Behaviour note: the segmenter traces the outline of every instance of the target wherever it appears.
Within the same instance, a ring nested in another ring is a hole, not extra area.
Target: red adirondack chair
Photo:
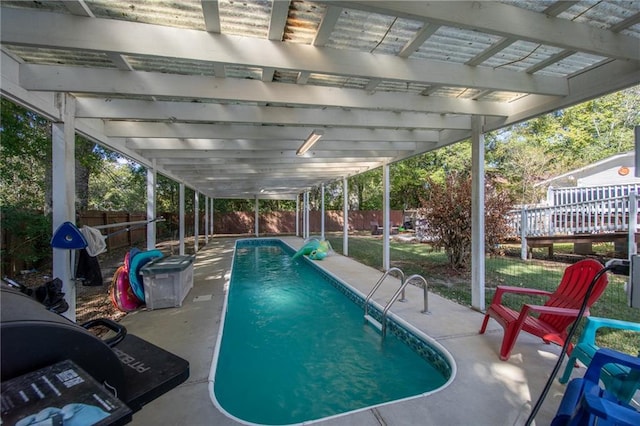
[[[604,266],[597,261],[592,259],[584,259],[566,268],[558,288],[553,292],[541,290],[507,286],[498,286],[490,306],[487,311],[479,334],[484,333],[490,317],[495,319],[504,329],[504,335],[500,352],[500,360],[508,360],[517,338],[521,330],[542,338],[545,343],[553,343],[563,346],[566,339],[568,327],[576,320],[588,288],[595,276]],[[503,305],[502,298],[505,293],[511,293],[548,296],[547,302],[543,305],[524,304],[519,312]],[[589,315],[589,308],[602,294],[608,282],[607,274],[602,274],[595,285],[589,298],[584,315]],[[567,349],[570,355],[573,344]],[[537,313],[537,317],[530,314]]]

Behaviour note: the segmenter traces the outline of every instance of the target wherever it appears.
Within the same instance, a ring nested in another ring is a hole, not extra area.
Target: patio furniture
[[[587,292],[593,280],[604,267],[598,261],[591,259],[584,259],[566,268],[558,288],[553,292],[535,289],[506,286],[498,286],[490,306],[487,311],[479,334],[484,334],[490,317],[496,320],[504,329],[504,335],[500,352],[500,360],[508,360],[517,338],[521,330],[542,338],[545,343],[553,343],[563,346],[567,336],[567,328],[576,320]],[[513,294],[537,296],[545,296],[549,298],[544,305],[524,304],[519,312],[503,304],[503,298],[504,294]],[[589,315],[588,309],[600,296],[606,287],[608,280],[606,274],[601,274],[594,286],[588,298],[584,315]],[[538,317],[531,316],[537,312]],[[571,352],[572,344],[567,352]]]
[[[601,372],[608,364],[613,363],[617,365],[623,365],[636,372],[640,372],[640,358],[608,349],[600,349],[595,354],[583,378],[573,379],[568,385],[555,417],[550,426],[617,425],[623,426],[627,425],[631,426],[640,424],[640,412],[624,402],[619,401],[616,397],[607,390],[600,388],[599,383]]]
[[[563,376],[559,379],[560,383],[567,383],[577,360],[581,361],[585,366],[589,366],[595,354],[600,348],[595,341],[597,330],[601,328],[610,328],[640,332],[640,323],[605,318],[589,317],[586,322],[585,327],[576,345],[569,358]],[[631,371],[627,367],[616,364],[608,364],[602,367],[600,378],[603,381],[605,388],[623,402],[629,402],[637,390],[640,389],[640,370],[636,371]]]
[[[377,221],[372,221],[370,222],[371,230],[371,235],[382,235],[384,231],[384,228],[379,225]]]

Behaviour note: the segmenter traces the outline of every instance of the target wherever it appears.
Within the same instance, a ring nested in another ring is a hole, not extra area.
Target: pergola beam
[[[400,93],[378,92],[371,94],[362,90],[304,85],[236,79],[218,79],[214,77],[193,75],[186,79],[182,75],[159,73],[105,69],[88,69],[76,67],[24,64],[20,65],[20,84],[27,90],[81,93],[100,93],[106,96],[122,93],[131,96],[150,96],[160,98],[172,98],[189,100],[200,99],[212,99],[220,101],[251,102],[321,107],[363,108],[368,109],[375,104],[378,110],[407,111],[441,114],[465,114],[495,116],[508,116],[511,109],[503,103],[439,97],[428,97]]]
[[[125,21],[82,17],[45,12],[27,11],[11,8],[2,8],[0,19],[3,42],[40,47],[133,55],[156,56],[186,60],[240,65],[250,67],[268,68],[333,75],[347,75],[395,81],[409,81],[431,85],[441,85],[459,87],[466,81],[473,81],[476,87],[492,90],[562,95],[567,94],[566,79],[546,76],[530,76],[507,70],[473,67],[439,61],[407,59],[389,55],[371,55],[366,53],[321,47],[282,43],[261,39],[219,35],[200,31],[151,25]]]
[[[295,108],[268,106],[236,105],[205,103],[131,100],[100,98],[79,98],[77,102],[77,118],[97,118],[109,120],[126,120],[211,122],[213,117],[216,122],[253,123],[284,125],[379,128],[442,129],[470,129],[470,120],[468,116],[449,114],[435,114],[406,111],[377,111],[349,110],[341,108]]]

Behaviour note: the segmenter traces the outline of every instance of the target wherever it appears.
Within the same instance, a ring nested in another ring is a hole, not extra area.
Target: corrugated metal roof
[[[640,55],[640,2],[583,0],[574,2],[543,1],[455,2],[334,1],[330,2],[251,0],[236,1],[80,0],[76,1],[2,1],[0,34],[3,53],[2,94],[52,117],[61,117],[56,103],[43,101],[43,93],[69,92],[77,98],[77,126],[98,141],[148,166],[155,163],[159,172],[213,197],[290,197],[305,189],[462,140],[470,135],[472,116],[484,116],[487,131],[638,83]],[[294,151],[313,129],[324,129],[324,136],[308,154],[299,158]]]

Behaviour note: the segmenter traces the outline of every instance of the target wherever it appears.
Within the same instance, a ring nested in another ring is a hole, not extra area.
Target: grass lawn
[[[391,266],[401,268],[407,276],[420,273],[427,281],[430,291],[467,306],[471,306],[471,280],[469,271],[455,271],[449,267],[445,251],[435,251],[431,245],[390,241]],[[487,257],[485,266],[486,278],[486,304],[491,302],[496,285],[507,285],[531,288],[536,288],[552,291],[557,287],[567,263],[533,259],[525,261],[513,256],[501,256],[497,257]],[[627,306],[625,287],[626,278],[609,274],[609,284],[603,295],[591,308],[591,315],[636,322],[640,322],[640,311]],[[382,270],[382,254],[383,246],[381,237],[363,235],[349,237],[349,256],[364,264]],[[640,333],[626,332],[603,328],[596,339],[602,347],[611,347],[637,356],[640,349]],[[531,303],[544,304],[543,298],[506,295],[502,302],[515,309],[519,309],[523,303]],[[340,236],[326,236],[336,253],[343,253],[343,240]],[[554,247],[555,254],[561,253],[573,247]]]

